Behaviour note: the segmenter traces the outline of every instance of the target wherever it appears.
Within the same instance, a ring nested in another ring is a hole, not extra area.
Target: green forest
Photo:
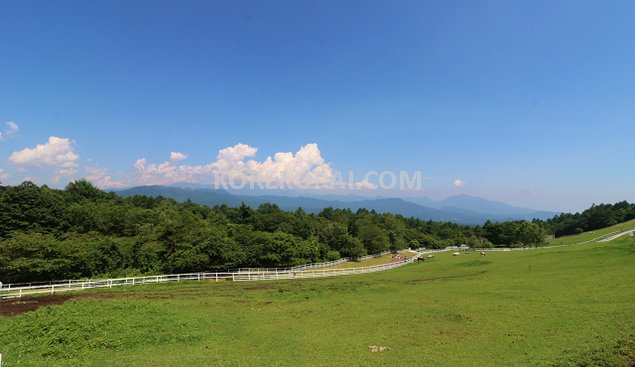
[[[558,237],[566,235],[577,234],[584,232],[612,226],[635,218],[635,204],[631,204],[626,201],[622,201],[615,204],[604,204],[594,205],[590,208],[580,213],[570,214],[572,213],[563,213],[542,223],[543,227],[550,233]]]
[[[327,208],[316,214],[307,214],[300,208],[293,212],[284,211],[272,204],[264,204],[256,208],[219,206],[211,208],[190,202],[178,203],[171,199],[140,196],[125,198],[100,190],[84,179],[69,183],[63,190],[36,185],[27,181],[18,186],[0,186],[0,281],[7,283],[78,278],[225,270],[240,267],[285,267],[346,257],[354,257],[410,247],[442,248],[464,244],[473,247],[506,246],[542,246],[548,234],[562,235],[602,227],[635,217],[635,204],[596,205],[581,214],[563,214],[547,221],[516,221],[497,223],[487,222],[482,227],[427,221],[361,209],[357,211]]]

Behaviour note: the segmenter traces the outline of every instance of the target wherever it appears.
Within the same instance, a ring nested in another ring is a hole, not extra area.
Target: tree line
[[[540,224],[550,233],[557,237],[590,231],[607,227],[630,220],[635,219],[635,204],[628,203],[627,201],[622,201],[614,204],[604,204],[594,205],[580,213],[570,214],[572,213],[563,213],[548,220]]]
[[[286,267],[312,262],[326,261],[412,247],[440,248],[465,244],[472,247],[507,246],[539,246],[545,243],[547,231],[557,226],[557,219],[545,222],[518,221],[498,223],[488,222],[481,227],[428,221],[361,209],[356,211],[327,208],[316,214],[306,213],[300,208],[292,212],[282,210],[274,204],[264,204],[255,209],[243,204],[237,207],[220,206],[208,207],[189,202],[179,203],[169,198],[138,196],[125,198],[101,190],[84,180],[76,180],[60,190],[25,182],[18,186],[0,186],[0,282],[12,282],[97,277],[224,270],[241,267]]]

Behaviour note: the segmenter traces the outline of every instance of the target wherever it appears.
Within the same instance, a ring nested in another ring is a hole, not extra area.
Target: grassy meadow
[[[626,222],[620,223],[613,226],[596,230],[586,232],[576,235],[564,236],[549,240],[549,245],[567,245],[574,244],[582,242],[590,241],[599,237],[613,233],[617,232],[621,232],[635,229],[635,220],[631,220]]]
[[[112,290],[75,293],[64,303],[9,317],[0,317],[0,350],[3,354],[3,367],[32,366],[454,366],[631,366],[635,364],[635,242],[631,236],[607,243],[594,243],[565,247],[505,253],[471,254],[453,257],[448,253],[437,254],[435,260],[378,273],[329,279],[238,283],[197,282],[127,287]],[[376,353],[370,352],[370,345],[387,346],[389,350]]]
[[[350,261],[343,263],[335,265],[328,268],[337,268],[335,269],[344,268],[348,268],[367,267],[388,264],[396,260],[392,259],[393,254],[388,254],[386,255],[360,261]],[[405,252],[400,254],[402,259],[407,258],[412,258],[417,252]]]

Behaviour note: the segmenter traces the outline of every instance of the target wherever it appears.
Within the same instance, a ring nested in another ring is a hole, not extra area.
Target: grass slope
[[[613,226],[597,230],[585,232],[577,235],[573,235],[565,236],[549,240],[549,245],[560,245],[562,244],[567,245],[585,242],[590,241],[599,237],[612,233],[617,232],[621,232],[635,229],[635,219],[633,220],[617,224]]]
[[[388,254],[383,256],[364,260],[360,261],[350,261],[329,267],[330,268],[350,268],[367,267],[388,264],[396,260],[392,259],[392,254]],[[417,252],[405,252],[400,254],[401,258],[412,258]]]
[[[489,253],[485,256],[437,254],[435,261],[411,265],[391,271],[332,279],[242,283],[188,283],[130,287],[104,292],[81,293],[66,303],[11,317],[0,317],[0,350],[3,354],[3,367],[34,366],[384,366],[632,366],[635,362],[635,286],[635,241],[630,237],[607,243],[506,253]],[[388,346],[390,351],[371,354],[368,345]]]

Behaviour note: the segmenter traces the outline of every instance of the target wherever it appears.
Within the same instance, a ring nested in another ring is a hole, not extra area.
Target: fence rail
[[[408,264],[425,255],[442,252],[455,251],[456,247],[449,247],[444,249],[428,250],[422,248],[415,251],[417,255],[402,261],[373,266],[348,268],[334,268],[332,266],[352,260],[356,261],[383,256],[391,252],[385,252],[358,258],[346,258],[329,262],[308,264],[291,268],[268,268],[264,269],[244,268],[226,272],[207,272],[118,278],[89,280],[70,280],[36,283],[19,283],[0,285],[0,299],[13,298],[19,298],[24,296],[42,294],[54,294],[62,292],[80,290],[100,288],[110,288],[131,285],[156,284],[169,282],[192,281],[249,281],[303,279],[330,277],[368,273],[392,269]],[[522,248],[492,248],[470,249],[474,251],[497,251],[504,252],[520,250],[540,249],[540,247]],[[398,252],[404,252],[410,250],[402,250]]]
[[[314,269],[298,271],[270,272],[235,273],[232,278],[233,281],[245,281],[268,280],[297,279],[305,279],[329,277],[348,275],[368,273],[386,270],[396,268],[412,262],[414,260],[410,259],[405,261],[366,267],[346,268]]]
[[[0,288],[0,298],[17,298],[28,295],[41,294],[53,294],[66,291],[81,290],[96,288],[109,288],[127,285],[155,284],[167,282],[193,280],[214,280],[218,281],[231,279],[234,273],[190,273],[186,274],[178,274],[147,276],[106,279],[88,280],[76,280],[63,283],[57,283],[49,285],[41,285],[19,286],[12,285]]]
[[[230,272],[238,272],[242,273],[249,272],[276,272],[299,271],[311,269],[317,269],[330,267],[338,265],[344,263],[352,261],[362,261],[373,258],[381,257],[386,255],[392,253],[391,251],[386,251],[381,253],[359,257],[347,257],[332,261],[328,262],[314,263],[305,264],[292,267],[280,268],[241,268],[231,269]],[[413,250],[399,250],[398,253],[408,252]]]
[[[530,250],[534,249],[547,248],[545,247],[518,247],[516,248],[477,248],[471,249],[472,251],[485,252],[504,252],[515,251]]]
[[[10,284],[0,288],[0,299],[11,298],[18,298],[29,295],[44,294],[54,294],[62,292],[100,288],[110,288],[129,285],[156,284],[171,282],[208,280],[213,281],[246,281],[319,278],[368,273],[391,269],[411,263],[417,257],[399,262],[366,267],[350,268],[321,268],[300,270],[291,268],[283,269],[238,269],[232,272],[207,272],[148,276],[90,280],[72,280],[61,282],[52,282],[47,284],[23,285]],[[332,266],[333,261],[325,264],[331,264],[325,266]]]
[[[346,258],[324,263],[315,263],[289,268],[243,268],[225,272],[207,272],[115,278],[109,279],[67,280],[44,282],[0,284],[0,299],[13,298],[19,298],[30,295],[47,294],[54,294],[62,292],[100,288],[110,288],[129,285],[157,284],[169,282],[212,280],[210,281],[246,281],[319,278],[368,273],[396,268],[412,262],[418,257],[425,254],[448,251],[447,249],[435,250],[418,249],[416,256],[403,261],[367,267],[341,268],[330,268],[336,265],[350,261],[359,261],[388,255],[390,251],[362,257]],[[401,250],[397,252],[403,253],[411,250]]]

